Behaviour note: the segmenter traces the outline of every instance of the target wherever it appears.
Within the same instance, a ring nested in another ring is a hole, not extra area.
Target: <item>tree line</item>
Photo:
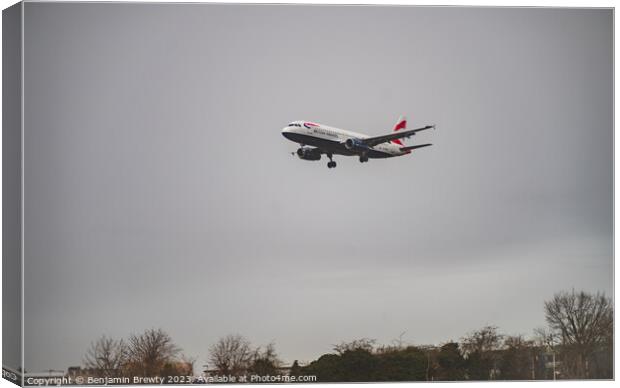
[[[126,340],[122,339],[118,340],[103,336],[91,344],[84,357],[83,362],[84,368],[73,372],[80,374],[87,374],[91,376],[108,378],[142,376],[146,377],[155,376],[184,376],[194,374],[193,365],[195,360],[181,354],[181,350],[174,342],[168,333],[160,329],[150,329],[140,334],[133,334]]]
[[[301,366],[298,360],[286,367],[278,356],[274,344],[256,347],[242,335],[229,335],[221,338],[209,348],[207,369],[203,374],[240,377],[249,375],[270,376],[278,375],[301,376],[315,376],[318,382],[441,381],[486,380],[609,379],[613,379],[613,307],[611,299],[601,293],[573,292],[559,292],[543,305],[547,327],[535,329],[532,337],[502,334],[496,326],[486,326],[468,333],[458,341],[449,341],[437,346],[406,345],[400,339],[389,345],[378,345],[374,339],[360,339],[333,345],[333,351]],[[128,340],[117,340],[103,336],[91,344],[84,357],[82,372],[99,377],[194,375],[194,359],[182,355],[181,350],[167,333],[160,329],[150,329],[141,334],[131,335]]]

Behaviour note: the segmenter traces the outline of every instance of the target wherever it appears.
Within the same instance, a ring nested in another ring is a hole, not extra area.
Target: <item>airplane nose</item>
[[[292,135],[293,137],[294,127],[286,126],[288,127],[283,128],[281,132],[284,137],[288,139],[292,139],[291,138]]]
[[[284,127],[281,132],[282,132],[282,134],[286,136],[287,133],[289,133],[293,132],[294,128],[295,127],[286,126],[288,127]]]

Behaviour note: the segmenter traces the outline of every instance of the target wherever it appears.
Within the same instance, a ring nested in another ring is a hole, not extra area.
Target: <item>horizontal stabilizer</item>
[[[434,129],[436,125],[427,125],[427,126],[415,129],[405,129],[397,131],[394,131],[390,134],[371,137],[360,139],[364,144],[368,146],[373,147],[379,144],[392,141],[397,139],[408,138],[416,134],[417,132],[430,129]]]
[[[401,147],[400,150],[404,152],[407,151],[409,151],[415,149],[425,147],[433,145],[429,143],[430,144],[413,145],[414,146]]]

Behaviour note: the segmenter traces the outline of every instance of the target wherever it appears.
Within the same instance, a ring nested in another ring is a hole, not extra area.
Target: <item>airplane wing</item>
[[[377,136],[363,139],[359,139],[359,141],[366,145],[371,147],[397,139],[403,138],[407,138],[414,135],[417,132],[433,128],[435,128],[435,125],[429,125],[424,127],[415,129],[394,132],[386,135]]]

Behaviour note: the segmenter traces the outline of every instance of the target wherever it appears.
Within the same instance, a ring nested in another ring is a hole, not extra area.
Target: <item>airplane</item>
[[[421,128],[406,130],[407,121],[406,117],[401,116],[393,127],[392,133],[378,136],[371,136],[307,121],[294,121],[282,129],[282,135],[289,140],[300,144],[301,146],[296,152],[297,156],[303,160],[317,161],[321,159],[321,155],[325,154],[330,160],[326,166],[331,169],[336,167],[336,163],[333,159],[333,155],[358,156],[361,163],[365,163],[371,158],[390,158],[410,154],[412,150],[433,145],[427,144],[405,146],[401,139],[411,137],[420,131],[435,128],[435,125],[428,125]]]

